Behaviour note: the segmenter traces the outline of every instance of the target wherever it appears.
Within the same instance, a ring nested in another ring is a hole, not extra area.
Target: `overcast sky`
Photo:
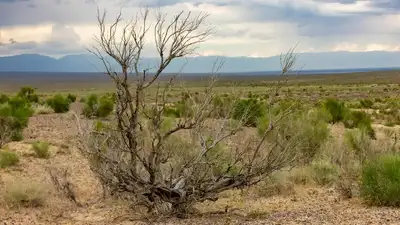
[[[286,51],[299,42],[297,52],[358,51],[400,51],[400,0],[371,0],[367,1],[353,0],[139,0],[0,0],[0,55],[12,55],[24,53],[36,53],[58,57],[67,54],[74,54],[87,53],[85,49],[92,43],[93,35],[97,33],[96,20],[96,6],[108,10],[110,18],[122,7],[124,18],[130,18],[144,5],[160,9],[170,15],[182,10],[211,13],[208,22],[215,26],[215,34],[197,50],[200,55],[250,56],[255,57],[276,55]],[[151,56],[152,52],[149,48],[146,55]]]

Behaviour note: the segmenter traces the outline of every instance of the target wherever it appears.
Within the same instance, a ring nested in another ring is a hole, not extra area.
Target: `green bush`
[[[85,106],[83,110],[83,114],[88,118],[93,117],[107,117],[113,111],[114,107],[114,101],[111,96],[103,96],[99,99],[98,96],[94,94],[93,94],[88,97]]]
[[[39,98],[37,94],[35,93],[35,89],[31,87],[29,87],[25,86],[27,87],[22,87],[18,93],[17,96],[25,99],[29,102],[39,103]]]
[[[271,143],[279,143],[280,146],[277,149],[281,148],[286,149],[286,147],[296,149],[292,154],[296,154],[297,164],[307,164],[312,161],[314,157],[321,149],[323,145],[329,137],[329,133],[328,124],[317,116],[317,111],[313,111],[308,113],[301,113],[293,114],[280,122],[279,126],[275,127],[267,137],[267,141]],[[259,121],[258,130],[259,134],[263,134],[268,126],[268,119],[260,119]]]
[[[336,123],[341,122],[344,118],[347,112],[348,111],[343,102],[340,102],[335,99],[333,99],[329,98],[331,99],[326,99],[326,100],[323,104],[323,108],[329,115],[329,119],[327,122],[335,124],[333,123]]]
[[[368,134],[364,130],[358,129],[352,129],[354,130],[349,130],[345,132],[344,136],[345,140],[344,138],[346,144],[355,156],[357,156],[358,160],[363,161],[373,156],[374,154],[371,139]]]
[[[330,162],[331,161],[324,160],[320,160],[322,161],[313,162],[311,165],[312,177],[315,182],[320,185],[330,185],[332,184],[338,179],[339,171],[338,167]]]
[[[227,94],[224,95],[215,97],[212,102],[213,106],[213,111],[211,115],[212,117],[217,118],[225,118],[227,117],[229,112],[230,112],[230,108],[232,104],[233,100],[234,99]]]
[[[0,104],[3,104],[8,102],[9,100],[9,99],[8,95],[4,94],[1,94],[0,97]]]
[[[18,164],[20,160],[19,161],[19,156],[14,152],[6,150],[0,150],[0,168],[4,168],[16,165]]]
[[[33,115],[34,112],[30,105],[25,100],[18,97],[14,97],[9,100],[9,102],[5,104],[0,104],[0,147],[6,143],[10,141],[18,141],[22,139],[22,131],[28,124],[29,117]]]
[[[69,93],[67,96],[67,97],[70,101],[72,103],[76,101],[77,97],[76,95],[72,94]]]
[[[375,132],[373,128],[372,129],[371,119],[369,115],[365,112],[361,111],[349,111],[348,114],[347,112],[343,121],[345,127],[350,129],[354,128],[358,128],[364,130],[371,138],[375,138]]]
[[[86,102],[86,98],[85,97],[81,97],[83,98],[80,98],[79,102],[84,103]]]
[[[32,144],[32,149],[35,153],[38,158],[44,158],[46,159],[50,157],[49,144],[50,143],[45,142],[41,142],[39,141]]]
[[[64,113],[69,111],[71,102],[68,98],[60,94],[57,94],[52,98],[47,99],[46,103],[53,109],[55,113]]]
[[[232,114],[233,119],[238,120],[242,120],[245,126],[256,127],[257,125],[258,120],[265,115],[265,111],[261,102],[255,99],[241,99],[234,104],[233,115]]]
[[[383,155],[373,160],[368,162],[363,166],[362,170],[361,183],[360,187],[361,195],[367,202],[373,205],[384,206],[400,206],[400,154],[390,154],[388,155]]]
[[[371,107],[375,104],[374,103],[372,100],[368,99],[364,99],[359,101],[361,102],[360,103],[362,107],[367,108],[373,108]]]

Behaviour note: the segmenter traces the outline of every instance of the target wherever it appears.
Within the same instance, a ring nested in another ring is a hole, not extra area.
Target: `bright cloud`
[[[215,54],[229,56],[251,56],[256,57],[278,55],[298,43],[298,52],[355,51],[398,51],[400,43],[400,1],[394,0],[263,0],[136,0],[0,0],[0,55],[11,55],[25,53],[37,53],[47,55],[58,55],[86,53],[85,48],[93,44],[93,35],[97,33],[96,18],[96,5],[101,9],[106,8],[111,19],[115,16],[122,7],[124,17],[130,18],[138,12],[141,6],[158,7],[164,12],[171,15],[182,10],[197,12],[205,12],[210,14],[209,20],[215,27],[215,33],[208,41],[199,47],[199,54],[208,55]],[[145,55],[151,56],[155,52],[150,47]],[[151,40],[147,41],[151,46]]]

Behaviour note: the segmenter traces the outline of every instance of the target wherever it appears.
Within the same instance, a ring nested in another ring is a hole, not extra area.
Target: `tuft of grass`
[[[18,155],[15,152],[7,150],[0,150],[0,168],[4,168],[17,165],[18,164],[20,160]]]
[[[280,172],[271,176],[266,180],[259,185],[258,186],[256,190],[257,195],[261,197],[268,197],[276,195],[289,195],[294,193],[294,183],[293,181],[289,179],[289,173]]]
[[[15,181],[11,182],[6,182],[4,190],[1,194],[1,198],[0,199],[5,206],[9,208],[33,207],[39,207],[44,205],[45,201],[46,192],[46,188],[41,184],[35,182],[29,181]]]
[[[39,141],[32,144],[32,148],[38,158],[42,158],[47,159],[50,157],[49,144],[50,143],[45,142],[41,142]]]
[[[76,101],[77,97],[76,95],[69,93],[67,96],[67,97],[70,101],[72,103]]]
[[[330,161],[324,160],[319,160],[317,161],[312,163],[311,166],[312,173],[312,177],[315,182],[320,185],[330,185],[334,183],[337,179],[339,174],[339,171],[336,165],[332,164]]]
[[[360,100],[360,105],[364,108],[373,108],[371,107],[375,104],[374,103],[372,100],[368,99],[364,99]]]
[[[49,106],[47,105],[43,105],[37,104],[33,106],[34,114],[49,114],[54,112],[53,109]]]
[[[382,155],[379,157],[366,163],[362,169],[361,183],[360,187],[361,195],[368,203],[372,205],[383,206],[400,206],[400,154],[388,154],[386,155]]]

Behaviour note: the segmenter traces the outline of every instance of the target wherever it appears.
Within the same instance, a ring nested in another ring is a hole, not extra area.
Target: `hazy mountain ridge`
[[[332,52],[310,53],[298,53],[297,69],[310,70],[353,69],[364,68],[389,68],[400,67],[400,52],[377,52]],[[0,71],[12,71],[25,72],[29,71],[38,72],[102,72],[104,67],[102,63],[93,55],[68,55],[58,59],[46,56],[33,54],[18,55],[5,57],[0,57]],[[267,57],[262,58],[238,57],[198,56],[200,57],[191,57],[184,59],[177,59],[167,68],[165,72],[202,73],[207,73],[212,71],[213,64],[217,58],[225,62],[220,72],[236,73],[245,72],[270,71],[278,71],[280,68],[279,56]],[[158,62],[156,58],[144,58],[141,63],[142,68],[154,68]]]

